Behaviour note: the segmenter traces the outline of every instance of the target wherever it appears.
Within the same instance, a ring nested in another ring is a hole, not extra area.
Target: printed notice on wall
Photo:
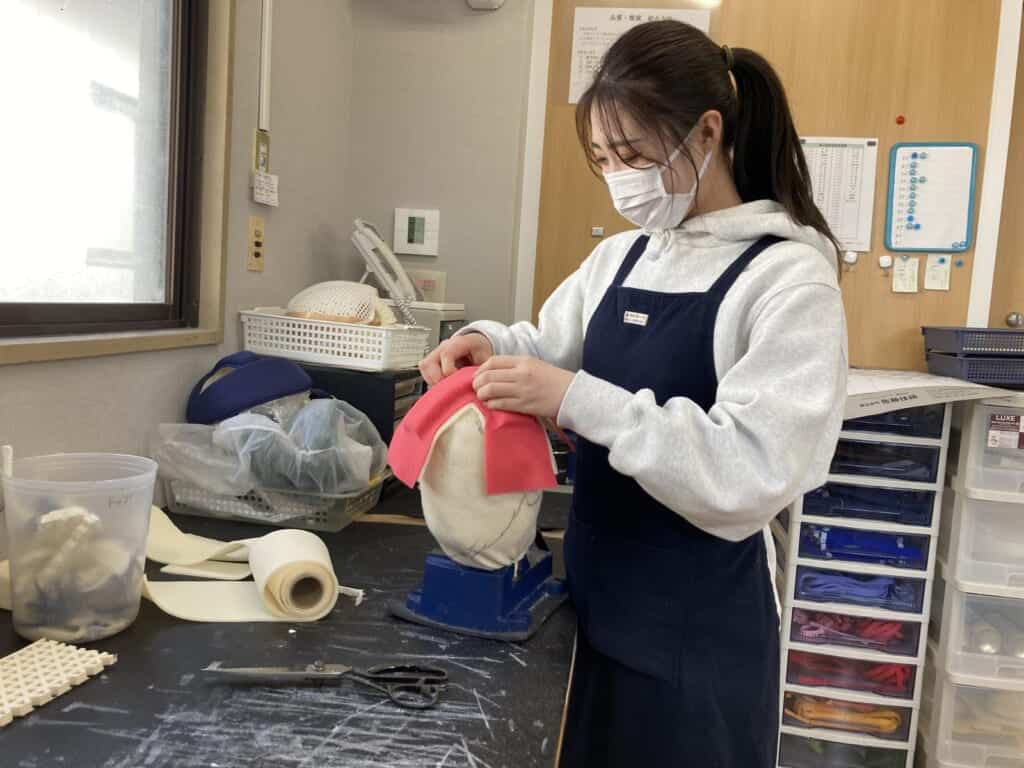
[[[842,246],[847,251],[870,252],[876,176],[878,140],[873,138],[805,137],[801,141],[809,170],[814,201]]]
[[[575,11],[569,91],[569,103],[575,104],[590,85],[604,54],[620,36],[634,26],[652,21],[669,19],[686,22],[708,34],[710,23],[710,11],[704,10],[576,7]]]

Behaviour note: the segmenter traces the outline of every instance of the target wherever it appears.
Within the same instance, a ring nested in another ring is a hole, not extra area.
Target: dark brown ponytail
[[[590,128],[591,112],[596,109],[606,134],[625,139],[621,114],[628,114],[639,124],[652,129],[662,145],[662,159],[683,141],[704,112],[716,109],[723,117],[723,150],[733,152],[733,173],[739,195],[744,202],[770,198],[781,204],[796,223],[816,229],[839,249],[838,242],[813,200],[807,165],[781,81],[768,61],[751,49],[720,47],[696,27],[677,21],[659,21],[636,26],[621,36],[606,54],[593,82],[576,106],[577,133],[593,169],[597,169]],[[627,144],[614,149],[620,158],[633,157],[649,162],[662,162]],[[696,164],[687,147],[682,147],[696,171]]]

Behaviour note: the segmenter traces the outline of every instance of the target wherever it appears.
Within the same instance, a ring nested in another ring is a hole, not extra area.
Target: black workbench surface
[[[195,624],[172,619],[144,600],[139,619],[128,630],[93,647],[117,653],[120,660],[105,673],[0,730],[0,764],[5,768],[224,768],[319,767],[372,768],[491,768],[553,765],[575,625],[571,607],[562,607],[529,642],[518,645],[471,639],[400,622],[387,614],[386,603],[417,585],[424,556],[434,541],[421,525],[359,522],[336,534],[325,535],[341,583],[366,590],[367,600],[357,608],[344,596],[331,616],[314,624]],[[236,688],[204,684],[199,670],[217,659],[233,665],[304,664],[318,660],[367,666],[389,660],[419,660],[447,667],[453,681],[438,708],[424,712],[400,710],[370,692],[349,684],[319,688]],[[259,535],[263,528],[177,516],[176,522],[186,531],[223,539]],[[10,628],[8,614],[0,614],[0,656],[23,645]],[[415,502],[398,496],[381,506],[393,514]]]

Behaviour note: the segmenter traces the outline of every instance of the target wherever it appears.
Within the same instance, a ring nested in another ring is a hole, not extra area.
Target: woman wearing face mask
[[[613,44],[577,109],[578,132],[590,162],[603,174],[617,210],[641,229],[609,238],[555,291],[540,313],[540,326],[477,323],[433,352],[421,368],[433,383],[465,364],[483,365],[476,377],[477,395],[490,406],[552,419],[579,436],[575,495],[565,551],[571,593],[580,621],[561,760],[561,766],[698,766],[702,768],[764,768],[775,765],[778,717],[779,621],[773,584],[774,552],[765,525],[787,504],[824,481],[839,432],[845,395],[846,339],[833,236],[813,202],[805,162],[782,86],[768,62],[753,51],[719,46],[693,27],[667,20],[636,27]]]

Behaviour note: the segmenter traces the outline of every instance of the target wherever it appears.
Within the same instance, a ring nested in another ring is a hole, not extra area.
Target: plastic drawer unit
[[[829,483],[803,496],[803,515],[823,517],[840,517],[903,525],[930,527],[932,523],[936,496],[935,491],[923,491],[873,487],[836,483]]]
[[[958,481],[966,495],[977,497],[985,492],[999,500],[1024,504],[1024,401],[1024,395],[1013,399],[1013,405],[1005,404],[1009,401],[985,401],[974,405],[968,411],[959,457]]]
[[[799,600],[826,603],[842,603],[908,613],[922,613],[927,580],[919,578],[844,572],[830,569],[798,566],[796,570],[796,582],[794,586],[794,597]]]
[[[793,727],[845,732],[900,742],[909,741],[913,711],[910,707],[897,704],[874,704],[786,691],[784,698],[783,724]]]
[[[991,688],[978,685],[969,677],[943,673],[931,665],[929,669],[921,699],[928,702],[928,706],[922,705],[921,724],[929,745],[929,755],[944,764],[974,768],[1024,768],[1024,682],[1017,689]]]
[[[968,498],[960,493],[949,492],[944,507],[952,507],[952,514],[946,513],[943,524],[950,524],[942,538],[946,559],[959,580],[970,585],[969,589],[1021,590],[1024,595],[1024,504]]]
[[[916,666],[897,662],[881,662],[844,658],[827,654],[790,650],[787,657],[787,668],[786,683],[806,687],[823,687],[848,690],[904,699],[912,698],[915,690]]]
[[[921,623],[858,616],[826,611],[817,611],[795,608],[791,611],[790,626],[790,642],[812,645],[826,645],[885,653],[895,656],[917,657],[921,651]]]
[[[843,438],[838,443],[829,471],[834,475],[869,477],[924,483],[935,483],[938,476],[941,450],[939,446],[875,442]]]
[[[780,737],[779,767],[784,768],[906,768],[908,755],[906,750],[874,747],[841,743],[823,739],[806,737],[783,732]]]
[[[850,528],[839,526],[802,523],[800,531],[799,555],[803,558],[830,560],[879,565],[916,570],[926,570],[929,560],[930,536],[916,535]]]
[[[887,412],[877,415],[848,420],[843,423],[843,431],[862,431],[905,436],[937,439],[942,437],[946,408],[945,404],[937,404]]]

